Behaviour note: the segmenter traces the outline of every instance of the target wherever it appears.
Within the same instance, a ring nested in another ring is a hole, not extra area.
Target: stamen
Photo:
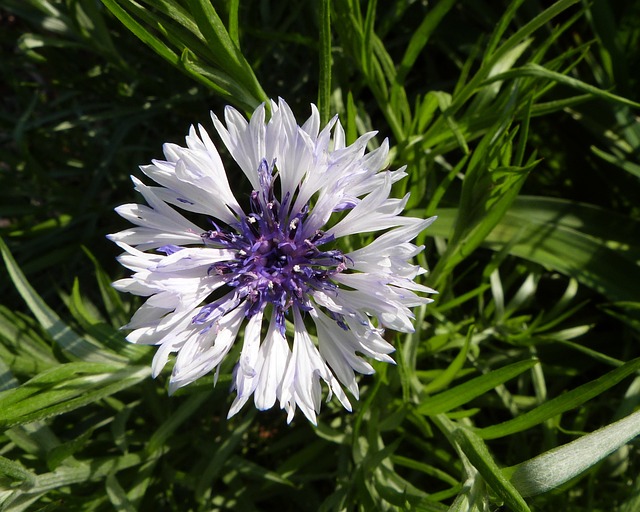
[[[296,218],[292,219],[292,220],[289,225],[289,238],[293,239],[295,236],[300,220],[300,219],[296,217]]]
[[[332,291],[336,286],[331,280],[332,276],[346,270],[345,257],[339,250],[321,251],[316,246],[333,240],[333,236],[325,236],[324,232],[319,230],[302,242],[297,238],[308,212],[308,205],[296,213],[288,211],[290,196],[285,197],[282,205],[275,199],[273,189],[273,170],[263,161],[258,169],[261,189],[252,191],[250,198],[252,213],[244,217],[236,233],[216,225],[216,229],[201,234],[204,242],[235,250],[235,260],[213,263],[208,269],[209,273],[224,277],[228,286],[236,289],[239,296],[245,299],[245,315],[250,318],[268,304],[272,305],[278,318],[284,319],[284,315],[294,305],[304,312],[310,309],[309,294],[316,290]]]

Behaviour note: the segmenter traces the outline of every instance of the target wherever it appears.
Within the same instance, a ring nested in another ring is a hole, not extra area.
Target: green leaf
[[[240,0],[230,0],[227,2],[227,6],[229,13],[228,32],[230,38],[236,47],[240,48],[239,33],[238,16],[239,6]]]
[[[451,363],[440,375],[424,386],[422,392],[426,394],[431,394],[447,387],[453,380],[456,377],[466,361],[467,355],[472,337],[473,331],[473,327],[470,327],[465,339],[464,344],[460,351]]]
[[[107,318],[118,328],[128,322],[130,315],[129,311],[126,309],[122,299],[122,294],[115,289],[112,285],[112,279],[103,268],[98,260],[87,248],[83,248],[84,253],[87,255],[93,264],[96,278],[102,300],[107,313]]]
[[[217,480],[225,465],[240,442],[246,431],[251,424],[256,413],[255,408],[246,415],[246,416],[233,430],[229,435],[220,445],[216,446],[216,449],[208,464],[195,484],[195,494],[200,497],[204,495],[205,491]]]
[[[196,55],[186,47],[180,56],[180,68],[187,72],[191,76],[199,81],[227,100],[248,110],[253,110],[257,105],[257,101],[253,95],[240,84],[223,71],[218,70],[200,61]]]
[[[529,260],[577,279],[581,283],[601,293],[611,300],[636,300],[637,288],[635,283],[640,282],[640,267],[636,263],[640,258],[640,246],[638,242],[640,231],[640,223],[631,218],[595,206],[554,198],[520,196],[481,243],[485,247],[498,251],[507,246],[510,254]],[[430,235],[450,238],[457,213],[455,209],[440,209],[436,211],[439,220],[429,227]]]
[[[431,415],[440,414],[461,406],[491,390],[509,380],[516,377],[531,368],[538,363],[538,360],[533,359],[519,362],[497,369],[440,393],[430,397],[426,396],[422,398],[417,410],[420,414]]]
[[[74,484],[92,481],[99,481],[105,479],[107,475],[141,464],[141,458],[139,454],[128,454],[123,456],[113,457],[95,458],[89,463],[79,463],[73,466],[61,466],[52,472],[36,475],[33,486],[22,488],[18,488],[9,494],[3,503],[3,512],[14,512],[25,510],[29,504],[34,502],[42,495],[49,491]]]
[[[179,56],[160,40],[153,35],[150,31],[146,29],[139,23],[124,9],[118,4],[118,0],[101,0],[106,7],[137,37],[159,55],[172,64],[178,65],[179,61]],[[131,9],[134,4],[130,4]]]
[[[514,0],[509,3],[504,13],[496,25],[496,26],[491,35],[491,37],[487,45],[485,52],[485,59],[486,59],[492,56],[501,39],[509,25],[514,20],[517,10],[522,4],[524,0]]]
[[[474,150],[468,163],[453,232],[448,236],[449,240],[446,250],[431,273],[431,282],[436,289],[451,272],[459,264],[481,245],[489,234],[506,214],[515,199],[529,172],[538,162],[530,161],[523,166],[514,166],[511,162],[513,157],[512,146],[517,130],[508,131],[512,120],[508,111],[512,108],[507,106],[501,118],[483,138]],[[515,92],[509,100],[515,102],[517,98]]]
[[[413,67],[417,59],[423,50],[433,32],[438,26],[443,18],[455,4],[456,0],[443,0],[434,4],[428,11],[421,23],[412,35],[399,66],[399,68],[396,80],[398,84],[404,84],[405,78]]]
[[[587,401],[597,396],[640,369],[640,357],[628,362],[622,366],[590,382],[572,390],[563,393],[557,397],[513,419],[494,425],[476,430],[477,435],[484,439],[494,439],[507,436],[533,427],[553,417],[580,406]]]
[[[20,464],[4,457],[0,455],[0,474],[9,477],[15,481],[19,481],[28,486],[33,486],[35,482],[35,475],[30,471],[26,469]]]
[[[331,116],[330,102],[332,89],[331,88],[332,47],[331,40],[331,21],[330,17],[331,9],[331,0],[321,0],[319,4],[320,14],[320,32],[319,34],[320,46],[318,105],[321,125],[327,124]]]
[[[469,148],[467,143],[453,116],[453,114],[449,112],[449,108],[452,102],[452,98],[450,94],[438,91],[432,91],[432,94],[437,98],[439,109],[440,109],[448,127],[453,134],[456,140],[458,145],[463,151],[465,155],[469,154]]]
[[[6,364],[2,358],[0,358],[0,392],[9,389],[17,387],[19,383],[15,378],[12,373],[10,368]]]
[[[7,367],[8,372],[21,375],[32,375],[59,363],[49,340],[42,336],[37,323],[33,318],[21,313],[12,311],[0,305],[0,359],[5,364],[10,363]],[[0,390],[7,386],[12,378],[9,374],[7,383],[0,376]]]
[[[195,21],[200,31],[217,58],[221,63],[221,67],[231,72],[235,71],[238,75],[235,77],[240,77],[244,72],[243,65],[245,61],[243,55],[230,37],[222,21],[210,1],[204,0],[187,0]]]
[[[269,470],[258,464],[238,456],[230,456],[229,463],[230,467],[242,474],[256,480],[271,482],[290,487],[295,487],[295,484],[286,478],[276,472]]]
[[[594,146],[589,149],[596,155],[602,159],[622,169],[640,179],[640,165],[637,164],[628,160],[631,155],[622,155],[620,151],[618,151],[618,155],[607,153]]]
[[[190,13],[183,7],[168,0],[160,0],[156,5],[161,14],[147,9],[134,2],[126,2],[123,8],[121,0],[102,0],[108,9],[135,35],[163,58],[232,103],[250,111],[260,103],[268,100],[252,69],[226,30],[214,7],[206,0],[189,0]],[[169,43],[154,35],[154,31],[160,33]],[[131,13],[135,14],[142,22],[135,19]]]
[[[109,56],[123,68],[127,70],[127,65],[115,47],[110,33],[104,19],[103,10],[99,8],[99,4],[93,0],[76,0],[71,6],[77,25],[85,39],[98,51]],[[131,69],[127,71],[133,72]]]
[[[462,107],[471,96],[475,93],[482,83],[490,73],[495,64],[539,29],[546,25],[561,13],[580,0],[559,0],[525,24],[496,49],[484,63],[474,76],[456,95],[452,104],[450,113],[453,114]],[[504,31],[503,24],[498,24],[498,31]]]
[[[150,355],[150,347],[127,342],[125,336],[121,330],[115,328],[110,325],[100,321],[88,309],[86,299],[81,295],[78,281],[75,279],[68,305],[70,311],[88,337],[94,340],[102,346],[105,346],[121,355],[131,362],[135,363],[139,363]]]
[[[90,342],[76,333],[58,317],[56,313],[43,301],[29,283],[17,265],[4,241],[0,238],[0,249],[10,276],[18,291],[38,321],[56,343],[67,353],[76,358],[86,361],[107,363],[120,362],[126,362],[126,359],[97,345]]]
[[[430,464],[428,464],[406,457],[398,455],[391,455],[391,461],[395,464],[410,468],[424,473],[442,481],[455,487],[459,483],[457,479],[440,469]]]
[[[167,440],[175,431],[181,425],[197,412],[201,410],[202,405],[211,398],[211,393],[201,393],[192,395],[176,410],[168,418],[151,436],[148,441],[145,448],[150,455],[161,449],[164,444]]]
[[[453,434],[460,447],[471,463],[476,468],[493,491],[504,500],[511,510],[521,512],[529,512],[530,510],[523,498],[514,486],[504,475],[494,460],[484,442],[470,430],[464,427],[458,427]]]
[[[136,509],[129,500],[124,490],[119,483],[114,473],[110,473],[105,480],[105,488],[110,501],[116,510],[126,512],[136,512]]]
[[[52,470],[61,465],[64,461],[68,461],[73,455],[84,448],[90,441],[96,426],[89,427],[78,437],[67,442],[58,444],[47,452],[47,467]],[[72,464],[76,461],[74,460]]]
[[[373,71],[375,59],[374,41],[375,39],[375,31],[374,31],[377,0],[373,0],[366,3],[367,9],[364,22],[362,27],[363,31],[363,39],[361,49],[361,54],[360,59],[363,64],[363,70],[366,76],[370,79],[374,76],[374,71]]]
[[[97,401],[136,384],[150,375],[150,368],[146,366],[134,366],[123,368],[118,366],[95,363],[78,363],[59,365],[36,376],[18,387],[0,393],[0,427],[7,427],[42,419],[67,412]]]
[[[510,481],[523,496],[531,496],[547,492],[576,477],[640,434],[640,410],[627,417],[552,450],[546,452],[518,465],[504,469],[505,474],[510,475]]]
[[[530,77],[543,78],[550,81],[573,88],[580,91],[591,94],[593,97],[636,108],[640,108],[640,104],[628,99],[603,90],[572,77],[548,69],[535,63],[527,63],[524,66],[500,73],[485,80],[484,84],[511,78],[523,77],[525,76]]]
[[[216,56],[216,60],[220,62],[220,66],[223,71],[231,76],[240,84],[247,88],[253,100],[247,105],[253,109],[260,103],[268,100],[251,67],[247,62],[239,48],[235,44],[229,35],[222,21],[209,0],[187,0],[199,29]]]

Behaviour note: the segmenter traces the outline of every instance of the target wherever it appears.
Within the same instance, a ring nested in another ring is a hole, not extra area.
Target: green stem
[[[328,123],[331,115],[330,103],[331,91],[331,31],[330,17],[331,5],[330,0],[321,0],[320,5],[320,26],[319,77],[318,106],[321,120],[321,124],[324,125]]]

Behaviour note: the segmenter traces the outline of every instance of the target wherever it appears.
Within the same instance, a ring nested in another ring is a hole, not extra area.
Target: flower
[[[346,410],[352,410],[344,387],[358,400],[356,373],[373,374],[373,367],[357,353],[379,361],[394,363],[389,354],[395,350],[382,336],[386,327],[402,332],[413,331],[411,308],[432,301],[418,294],[434,291],[413,281],[424,270],[409,260],[423,249],[410,242],[434,220],[400,216],[408,198],[389,198],[392,184],[407,175],[403,169],[382,171],[388,155],[388,141],[367,154],[366,147],[376,132],[367,133],[348,146],[337,115],[321,131],[318,111],[312,104],[312,115],[299,127],[289,106],[281,99],[271,103],[271,118],[266,122],[265,105],[259,106],[248,121],[232,107],[225,108],[226,126],[212,113],[213,123],[223,143],[248,180],[252,190],[244,209],[232,192],[220,155],[203,126],[191,127],[185,148],[174,144],[164,144],[165,161],[155,160],[140,170],[160,186],[148,186],[132,176],[135,188],[149,205],[125,204],[115,210],[136,227],[108,236],[125,251],[118,260],[134,274],[113,284],[119,290],[149,297],[127,324],[129,342],[159,346],[151,365],[154,377],[160,373],[172,353],[177,353],[169,385],[170,393],[215,370],[214,383],[221,365],[245,325],[240,355],[232,375],[232,387],[237,393],[228,415],[232,417],[253,396],[257,409],[266,410],[278,402],[290,423],[298,406],[313,424],[320,409],[323,381],[328,388],[328,401],[334,393]],[[347,250],[344,242],[349,235],[382,231],[387,231],[363,248]],[[173,207],[202,216],[207,228],[195,224]]]

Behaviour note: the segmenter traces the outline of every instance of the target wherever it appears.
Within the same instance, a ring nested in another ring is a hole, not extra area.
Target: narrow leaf
[[[94,374],[75,378],[63,379],[57,367],[41,376],[37,377],[14,389],[3,392],[0,396],[2,405],[0,409],[0,426],[5,427],[32,422],[71,411],[97,401],[136,384],[150,375],[150,368],[146,366],[132,366],[112,373]],[[80,363],[72,363],[63,366],[63,370],[67,370],[67,366]]]
[[[528,63],[521,67],[513,69],[496,75],[489,78],[484,82],[485,84],[510,78],[516,78],[526,76],[542,78],[561,84],[592,95],[594,97],[637,108],[640,108],[640,103],[636,102],[601,89],[564,74],[547,69],[540,65],[533,63]]]
[[[208,465],[201,474],[201,476],[195,487],[195,495],[201,497],[206,492],[217,479],[223,470],[226,463],[241,440],[244,434],[251,424],[256,412],[255,408],[240,422],[224,441],[221,442],[217,448]]]
[[[471,463],[479,472],[487,483],[493,490],[498,495],[504,500],[511,510],[519,512],[529,512],[529,508],[523,498],[512,484],[506,478],[494,460],[484,442],[469,429],[462,427],[454,431],[454,436],[460,447]]]
[[[418,407],[418,412],[427,415],[433,415],[446,412],[461,406],[528,370],[539,362],[534,359],[519,362],[491,371],[491,372],[449,389],[431,397],[424,397]]]
[[[324,125],[328,123],[331,113],[330,105],[331,91],[331,68],[332,64],[331,45],[331,22],[330,18],[331,8],[331,0],[320,0],[320,32],[319,36],[320,42],[319,82],[318,101],[318,107],[320,115],[321,124]]]
[[[15,481],[19,481],[26,486],[32,486],[35,482],[35,475],[30,471],[26,469],[20,464],[0,455],[0,474],[10,478]]]
[[[473,333],[473,328],[470,328],[467,335],[463,346],[449,366],[437,377],[423,388],[423,392],[427,394],[433,393],[447,387],[459,373],[465,363]]]
[[[573,277],[582,284],[598,291],[612,301],[637,300],[637,289],[635,285],[640,279],[640,267],[635,263],[640,254],[640,247],[637,242],[640,232],[640,224],[629,217],[591,205],[552,198],[521,196],[514,201],[509,210],[498,222],[494,229],[482,241],[482,246],[498,251],[507,245],[509,253]],[[458,213],[456,209],[437,209],[438,221],[429,228],[432,236],[452,237],[454,223]]]
[[[122,488],[114,474],[109,474],[106,479],[105,484],[107,495],[112,504],[116,510],[124,512],[135,512],[136,510],[129,500],[123,488]]]
[[[532,496],[546,492],[557,487],[582,473],[640,434],[640,410],[625,418],[555,449],[549,451],[518,465],[505,470],[506,474],[511,474],[511,482],[523,496]]]
[[[106,7],[135,35],[148,46],[165,59],[175,65],[179,64],[179,58],[177,54],[170,49],[163,43],[153,35],[139,23],[125,10],[118,4],[117,0],[101,0]]]
[[[179,427],[201,408],[205,401],[210,398],[210,393],[199,393],[191,396],[176,410],[168,418],[153,434],[147,442],[145,449],[149,454],[152,454],[163,446],[166,441],[175,431]]]
[[[431,35],[438,26],[442,19],[456,3],[456,0],[443,0],[433,4],[417,29],[412,35],[404,55],[400,64],[398,74],[396,79],[398,83],[403,84],[405,78],[412,68],[418,57],[427,43]]]
[[[104,348],[91,343],[76,333],[58,317],[56,313],[43,301],[31,286],[13,258],[8,248],[2,239],[0,239],[0,249],[10,276],[18,291],[38,321],[51,337],[63,350],[84,361],[97,362],[125,362],[127,360],[114,353],[107,352]]]
[[[640,357],[628,362],[624,365],[586,384],[582,385],[555,398],[520,416],[502,423],[483,428],[477,429],[476,433],[483,439],[493,439],[507,436],[528,429],[564,412],[578,407],[592,398],[602,393],[622,380],[640,369]]]

